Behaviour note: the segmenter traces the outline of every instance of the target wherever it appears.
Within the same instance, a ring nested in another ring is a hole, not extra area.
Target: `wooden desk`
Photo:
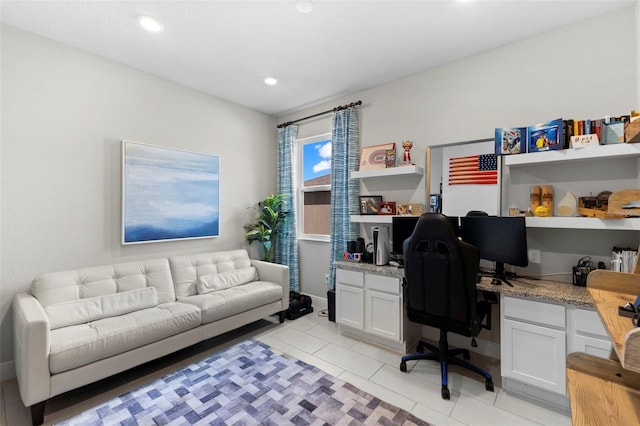
[[[602,359],[581,353],[571,353],[567,359],[567,379],[573,425],[640,425],[640,328],[634,328],[630,318],[618,316],[618,307],[628,302],[633,302],[640,292],[640,275],[602,270],[595,270],[588,275],[587,290],[613,343],[612,359]]]

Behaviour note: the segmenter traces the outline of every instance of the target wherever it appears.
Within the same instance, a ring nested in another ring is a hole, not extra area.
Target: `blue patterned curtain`
[[[289,266],[289,280],[290,290],[299,292],[300,288],[299,280],[298,249],[296,230],[296,199],[295,186],[296,166],[295,162],[296,142],[298,127],[291,125],[278,129],[278,161],[277,194],[287,194],[283,201],[282,211],[288,212],[276,241],[276,263]]]
[[[358,169],[359,157],[359,133],[357,111],[354,107],[334,112],[332,132],[331,199],[330,272],[330,288],[335,289],[335,268],[332,261],[342,259],[342,254],[346,249],[347,241],[356,240],[359,235],[359,227],[357,223],[351,223],[350,216],[359,214],[359,180],[350,178],[350,172]]]

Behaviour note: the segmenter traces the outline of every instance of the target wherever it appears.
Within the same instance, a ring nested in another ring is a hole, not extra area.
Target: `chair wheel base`
[[[402,361],[400,364],[400,370],[401,372],[405,372],[407,371],[407,367],[406,362]]]
[[[441,390],[441,392],[442,398],[446,400],[450,400],[450,392],[448,388],[447,387],[443,386]]]
[[[485,389],[488,391],[494,392],[494,385],[492,381],[493,380],[487,379],[485,382]]]

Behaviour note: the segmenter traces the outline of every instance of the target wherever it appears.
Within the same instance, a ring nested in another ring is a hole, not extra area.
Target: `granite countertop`
[[[585,287],[574,286],[570,283],[540,279],[520,278],[509,281],[513,284],[513,288],[505,284],[499,285],[492,285],[490,277],[484,277],[477,285],[477,290],[484,290],[502,294],[506,296],[510,296],[538,300],[544,302],[549,302],[563,304],[569,304],[587,307],[594,307],[593,303]],[[371,273],[379,275],[401,278],[404,278],[404,269],[392,266],[379,266],[371,264],[345,261],[335,261],[334,265],[341,269]]]

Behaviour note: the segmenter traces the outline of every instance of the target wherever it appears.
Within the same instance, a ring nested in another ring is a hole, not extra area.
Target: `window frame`
[[[304,194],[308,193],[326,191],[331,191],[331,184],[326,185],[304,186],[304,145],[315,143],[327,140],[331,141],[332,133],[328,132],[322,134],[296,139],[296,145],[298,153],[297,157],[297,168],[296,190],[297,198],[297,219],[296,227],[298,240],[302,240],[326,242],[330,241],[330,234],[308,234],[304,233]]]

